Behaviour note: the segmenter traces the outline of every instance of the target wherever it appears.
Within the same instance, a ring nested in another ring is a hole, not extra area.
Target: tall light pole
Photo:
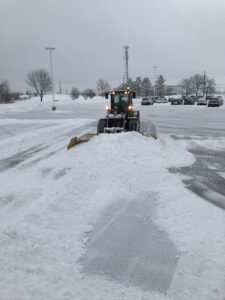
[[[154,100],[155,102],[156,92],[156,69],[159,67],[156,66],[151,67],[154,69],[154,79],[155,83],[154,86]]]
[[[206,92],[206,71],[204,71],[203,80],[203,95],[205,98]]]
[[[125,75],[124,73],[125,81],[126,85],[128,85],[129,77],[128,62],[129,60],[128,49],[131,47],[127,46],[122,47],[124,48],[124,53],[125,69]]]
[[[54,85],[53,72],[52,57],[52,51],[53,51],[57,48],[51,47],[46,47],[45,49],[49,51],[50,55],[50,68],[51,72],[52,88],[52,109],[53,111],[56,110],[55,103]]]

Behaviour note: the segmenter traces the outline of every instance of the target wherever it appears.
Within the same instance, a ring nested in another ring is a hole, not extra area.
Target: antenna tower
[[[128,49],[131,47],[127,46],[122,47],[124,48],[124,55],[125,67],[124,82],[127,86],[129,78],[128,64],[129,58]]]

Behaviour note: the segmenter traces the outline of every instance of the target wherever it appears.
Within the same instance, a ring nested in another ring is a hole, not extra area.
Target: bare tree
[[[0,102],[7,102],[11,100],[10,89],[10,88],[9,84],[7,80],[3,80],[0,84]]]
[[[43,97],[47,92],[51,90],[52,84],[52,82],[49,73],[44,69],[38,69],[40,70],[35,70],[27,74],[27,78],[26,81],[29,86],[34,89],[38,96],[40,96],[40,100],[42,103]]]
[[[190,78],[185,78],[181,81],[180,86],[182,89],[185,95],[185,96],[189,96],[192,92],[193,90],[193,86],[192,82]]]
[[[74,101],[76,99],[80,96],[80,92],[77,88],[73,87],[75,88],[72,88],[71,93],[70,92],[71,97]]]
[[[211,94],[215,93],[216,89],[216,84],[214,79],[211,79],[206,76],[205,81],[205,89],[204,87],[205,94],[207,97],[210,93]]]
[[[92,89],[88,88],[89,89],[85,89],[82,93],[82,94],[85,99],[90,98],[91,98],[95,97],[95,93]]]
[[[183,90],[184,91],[186,96],[190,96],[189,95],[194,93],[197,98],[200,92],[201,93],[206,96],[215,92],[215,88],[216,84],[214,79],[208,77],[208,76],[200,74],[195,74],[189,78],[185,78],[181,81],[180,86]]]
[[[103,79],[99,79],[97,83],[97,85],[96,89],[98,94],[103,97],[106,92],[110,90],[110,86],[108,82]]]
[[[194,92],[196,97],[198,97],[200,91],[202,91],[204,84],[204,76],[200,74],[196,74],[194,75],[190,78],[192,86],[193,92]]]

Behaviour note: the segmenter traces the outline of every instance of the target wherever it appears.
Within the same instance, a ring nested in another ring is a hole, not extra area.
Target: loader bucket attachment
[[[155,133],[149,132],[151,133],[140,133],[144,136],[147,137],[151,137],[155,139],[157,139],[157,135]]]
[[[72,148],[79,144],[87,142],[93,137],[97,135],[93,133],[87,133],[80,137],[75,137],[71,139],[67,147],[67,151],[68,150]]]

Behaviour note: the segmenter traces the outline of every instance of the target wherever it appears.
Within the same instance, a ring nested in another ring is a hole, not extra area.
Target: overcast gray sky
[[[54,66],[55,82],[62,81],[63,88],[70,89],[72,85],[79,88],[94,87],[98,78],[104,78],[113,86],[119,85],[124,72],[123,53],[123,45],[130,45],[130,59],[129,63],[130,77],[134,78],[139,75],[153,78],[153,64],[158,66],[157,72],[164,75],[170,84],[178,83],[183,77],[189,76],[196,72],[202,72],[206,71],[209,76],[216,78],[221,87],[225,89],[225,0],[0,0],[0,79],[8,79],[12,87],[26,89],[25,79],[27,72],[42,67],[49,69],[49,55],[44,49],[47,45],[56,47],[54,54]]]

